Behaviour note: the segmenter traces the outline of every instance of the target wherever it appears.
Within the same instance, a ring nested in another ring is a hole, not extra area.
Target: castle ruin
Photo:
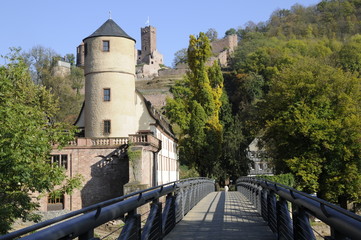
[[[158,72],[163,64],[163,55],[158,52],[156,46],[156,28],[149,25],[141,29],[141,50],[137,50],[137,61],[136,72],[137,78],[146,78],[158,76]]]

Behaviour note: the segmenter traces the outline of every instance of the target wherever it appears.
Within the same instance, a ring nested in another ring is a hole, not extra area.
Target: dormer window
[[[103,40],[103,52],[109,52],[110,50],[110,44],[109,40]]]

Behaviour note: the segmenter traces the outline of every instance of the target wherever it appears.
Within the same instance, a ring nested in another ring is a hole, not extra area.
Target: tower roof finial
[[[109,13],[109,19],[112,19],[111,12],[110,10]]]
[[[145,24],[146,26],[150,26],[150,24],[149,15],[148,18]]]

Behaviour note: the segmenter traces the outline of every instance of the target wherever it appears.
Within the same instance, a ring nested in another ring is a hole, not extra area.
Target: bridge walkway
[[[254,239],[261,240],[271,240],[276,239],[272,232],[253,206],[241,192],[213,192],[209,194],[196,205],[175,227],[165,238],[165,240],[176,240],[180,239],[184,240],[193,239],[200,239],[215,240],[220,239],[224,240],[239,239],[246,239],[250,240]]]

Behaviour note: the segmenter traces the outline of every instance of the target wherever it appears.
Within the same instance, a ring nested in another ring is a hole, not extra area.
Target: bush
[[[184,179],[188,178],[199,177],[199,173],[193,168],[189,168],[188,166],[184,165],[180,165],[180,179]]]
[[[275,175],[274,176],[266,175],[260,175],[256,177],[259,178],[267,180],[281,184],[288,186],[293,188],[295,185],[295,180],[293,174],[289,173],[285,174]]]

